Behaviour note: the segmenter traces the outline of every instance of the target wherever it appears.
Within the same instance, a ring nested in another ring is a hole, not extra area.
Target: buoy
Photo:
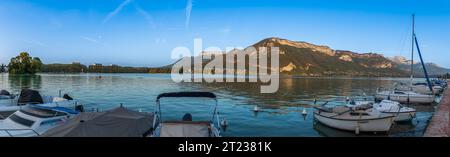
[[[259,107],[256,105],[255,104],[253,111],[255,112],[259,112]]]
[[[223,127],[227,127],[228,125],[228,123],[225,118],[221,121],[221,126]]]
[[[351,100],[350,99],[347,95],[346,100],[347,102]]]
[[[308,114],[306,108],[303,108],[302,115],[307,115]]]

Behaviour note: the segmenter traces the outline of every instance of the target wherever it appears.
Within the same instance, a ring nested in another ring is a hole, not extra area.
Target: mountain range
[[[450,73],[450,69],[445,68],[438,65],[434,63],[425,63],[425,66],[429,75],[434,76]],[[400,56],[396,56],[389,59],[393,60],[392,61],[399,65],[398,68],[403,70],[406,71],[410,72],[411,66],[411,61],[406,59],[405,57]],[[413,66],[414,72],[414,76],[418,77],[422,77],[424,76],[423,67],[421,63],[419,62],[414,62]]]
[[[276,37],[272,37],[260,41],[250,46],[243,50],[233,50],[223,55],[236,55],[236,53],[247,53],[250,55],[260,52],[251,52],[247,51],[252,46],[257,49],[260,47],[266,47],[270,50],[270,47],[279,47],[279,57],[280,73],[285,74],[305,76],[358,76],[381,77],[404,77],[410,75],[410,65],[408,60],[404,57],[398,56],[390,58],[376,53],[360,53],[344,50],[334,50],[327,46],[313,44],[300,41],[293,41]],[[429,74],[435,76],[450,73],[450,69],[444,68],[432,63],[425,63]],[[414,66],[415,76],[423,76],[423,70],[420,63],[415,63]],[[173,64],[167,66],[161,67],[163,69],[169,69]],[[204,64],[206,64],[211,60],[203,60]]]

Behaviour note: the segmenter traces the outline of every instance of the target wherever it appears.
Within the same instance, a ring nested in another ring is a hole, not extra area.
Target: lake
[[[409,78],[351,78],[347,77],[329,78],[283,77],[280,81],[280,86],[278,92],[271,94],[263,94],[259,92],[260,85],[253,83],[216,83],[212,84],[202,83],[174,83],[171,79],[169,74],[39,74],[35,76],[10,76],[6,74],[0,74],[0,89],[5,89],[18,94],[22,88],[29,88],[37,90],[46,95],[58,95],[60,90],[78,100],[88,110],[94,109],[105,110],[120,106],[120,104],[130,109],[150,112],[154,111],[156,98],[158,94],[166,92],[193,91],[207,91],[214,92],[218,97],[218,107],[221,118],[226,118],[229,124],[222,136],[356,136],[349,132],[336,130],[314,122],[312,113],[315,99],[318,105],[328,101],[330,105],[344,105],[346,96],[362,96],[364,92],[371,100],[378,87],[391,88],[396,82],[408,82]],[[161,99],[162,119],[180,119],[187,112],[192,113],[194,120],[207,120],[211,118],[214,101],[205,99],[186,99]],[[395,124],[390,132],[386,135],[358,135],[362,136],[421,136],[425,129],[434,111],[435,105],[413,105],[418,111],[416,119],[409,123]],[[252,111],[256,104],[261,108],[261,112],[256,113]],[[308,113],[305,117],[301,113],[304,107]]]

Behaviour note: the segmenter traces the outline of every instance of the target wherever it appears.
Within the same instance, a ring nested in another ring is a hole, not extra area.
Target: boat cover
[[[196,122],[178,122],[174,123],[168,122],[170,123],[163,123],[161,127],[160,133],[160,137],[209,137],[210,135],[210,130],[209,125],[211,125],[207,122],[200,123]]]
[[[210,92],[174,92],[172,93],[164,93],[157,96],[157,100],[164,97],[203,97],[216,99],[216,95]]]
[[[19,97],[18,102],[20,104],[30,104],[28,103],[35,104],[42,104],[43,102],[42,96],[40,95],[38,91],[33,90],[29,89],[23,89]]]
[[[8,91],[4,90],[0,90],[0,95],[4,95],[9,96],[10,94]]]
[[[402,107],[400,103],[393,101],[387,100],[383,100],[383,101],[378,104],[377,103],[374,107],[379,111],[384,112],[410,112],[415,111],[415,109],[407,107]]]
[[[103,112],[83,112],[61,125],[51,129],[42,135],[40,136],[49,137],[141,137],[145,135],[150,130],[152,130],[153,122],[153,114],[147,113],[143,113],[129,110],[123,107],[119,107],[114,109]]]

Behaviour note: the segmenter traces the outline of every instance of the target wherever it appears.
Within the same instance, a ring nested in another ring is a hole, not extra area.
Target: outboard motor
[[[74,99],[67,94],[65,94],[64,93],[63,98],[68,100],[72,100]]]
[[[83,105],[76,105],[75,107],[75,111],[80,112],[84,112],[84,108]]]

